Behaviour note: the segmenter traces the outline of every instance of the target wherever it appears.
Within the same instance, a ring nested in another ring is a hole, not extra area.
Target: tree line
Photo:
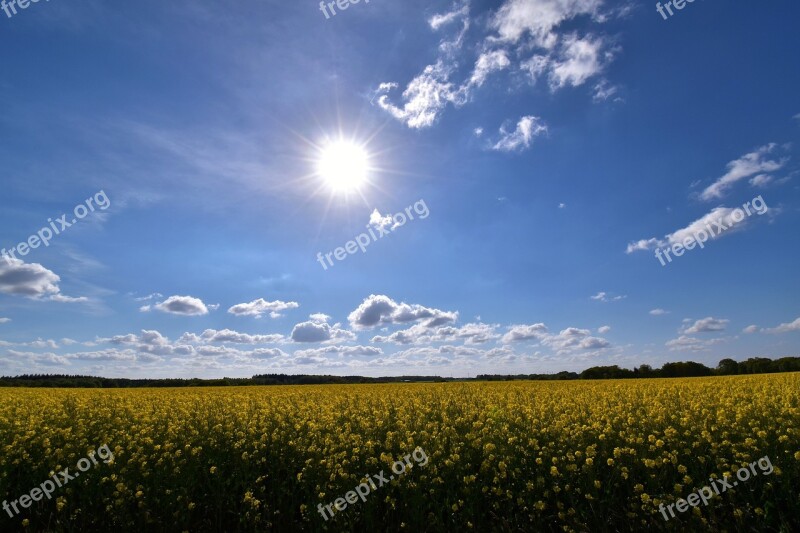
[[[411,382],[500,381],[527,380],[568,380],[631,379],[697,377],[791,372],[800,372],[800,357],[785,357],[774,360],[762,357],[754,357],[741,362],[728,358],[721,360],[716,368],[710,368],[700,363],[690,361],[667,363],[657,370],[646,364],[631,369],[621,368],[617,365],[591,367],[579,373],[563,371],[555,374],[481,375],[474,378],[456,378],[433,376],[407,376],[385,377],[266,374],[254,376],[250,378],[192,379],[143,379],[109,378],[91,376],[38,374],[9,377],[0,377],[0,387],[100,388],[147,388],[170,387],[228,386],[293,385],[395,383]]]

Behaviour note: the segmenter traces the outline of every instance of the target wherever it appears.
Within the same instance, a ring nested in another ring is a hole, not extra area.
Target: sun
[[[353,142],[344,140],[340,140],[329,143],[321,149],[317,163],[317,174],[333,192],[345,193],[358,191],[367,181],[369,168],[369,156],[363,147]]]

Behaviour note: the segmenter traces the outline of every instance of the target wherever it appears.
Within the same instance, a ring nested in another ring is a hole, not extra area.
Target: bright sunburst
[[[339,140],[328,144],[321,150],[317,165],[317,173],[329,188],[336,192],[344,193],[358,191],[367,181],[369,166],[369,156],[363,147],[353,142],[344,140]]]

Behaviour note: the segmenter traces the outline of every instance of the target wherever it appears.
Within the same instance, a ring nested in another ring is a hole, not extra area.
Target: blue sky
[[[316,2],[142,1],[132,5],[52,0],[0,15],[0,162],[0,247],[16,252],[0,263],[0,374],[61,373],[130,377],[215,377],[275,373],[473,376],[480,373],[554,372],[607,364],[627,366],[693,359],[713,366],[723,357],[799,355],[800,334],[798,229],[800,225],[800,72],[797,67],[799,5],[789,1],[724,4],[697,0],[665,20],[651,3],[617,3],[598,0],[508,0],[493,2],[359,2],[327,18]],[[716,220],[726,229],[663,265],[655,255],[711,230]],[[64,214],[77,221],[43,244],[28,239]],[[354,253],[331,253],[370,230],[385,234]],[[75,208],[92,198],[94,210],[78,221]]]

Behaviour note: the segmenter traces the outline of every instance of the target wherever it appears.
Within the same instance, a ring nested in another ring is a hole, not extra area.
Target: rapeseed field
[[[570,382],[516,382],[111,390],[0,389],[0,496],[10,503],[67,468],[74,475],[78,461],[105,444],[114,458],[98,462],[47,496],[0,516],[0,531],[631,531],[799,531],[800,523],[800,373],[691,379]],[[667,521],[659,509],[766,456],[774,467],[770,475],[760,474]],[[417,449],[424,450],[426,464],[412,462],[406,472],[326,520],[317,511],[376,473],[390,474],[394,462]]]

